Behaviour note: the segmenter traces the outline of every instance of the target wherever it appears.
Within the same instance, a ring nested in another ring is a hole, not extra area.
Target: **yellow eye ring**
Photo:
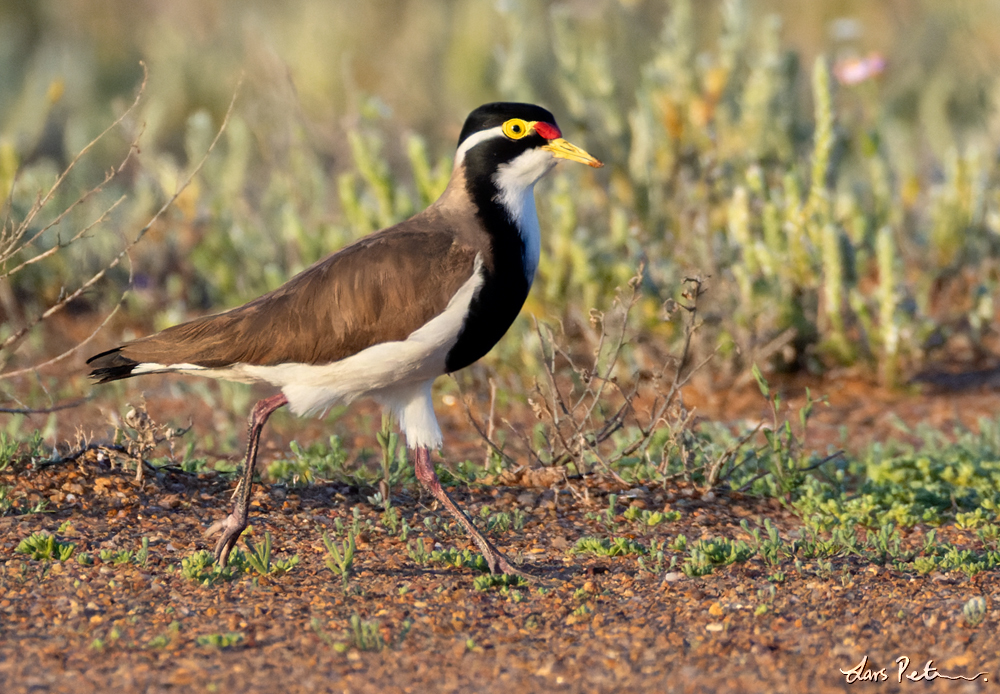
[[[502,128],[504,135],[511,139],[515,140],[520,139],[528,135],[531,131],[533,124],[518,118],[513,118],[503,123]]]

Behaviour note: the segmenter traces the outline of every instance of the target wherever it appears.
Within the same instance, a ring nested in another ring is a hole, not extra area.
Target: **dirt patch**
[[[933,682],[934,691],[978,691],[993,687],[1000,670],[994,598],[1000,589],[996,574],[911,576],[848,557],[835,559],[829,572],[811,563],[784,567],[785,580],[773,581],[774,569],[756,558],[692,579],[676,570],[643,571],[634,556],[596,557],[567,552],[581,536],[609,534],[600,521],[610,492],[623,494],[614,522],[622,534],[646,544],[678,537],[744,536],[738,522],[766,516],[793,538],[799,523],[777,503],[732,494],[702,498],[689,487],[615,489],[597,478],[576,482],[576,490],[503,486],[452,490],[474,516],[483,508],[527,514],[523,530],[494,534],[498,542],[542,579],[513,590],[476,591],[472,569],[417,564],[408,554],[406,542],[389,532],[360,489],[325,483],[301,491],[257,487],[253,509],[254,541],[271,532],[276,560],[298,554],[301,562],[283,577],[252,574],[203,586],[181,575],[181,559],[210,544],[201,533],[227,506],[232,483],[217,476],[162,473],[142,481],[91,456],[77,463],[0,475],[17,498],[49,499],[55,512],[0,517],[0,689],[4,692],[316,691],[387,692],[462,691],[807,691],[909,690],[915,683],[896,684],[896,657],[909,657],[911,672],[932,659],[942,674],[971,676],[987,670],[989,683]],[[408,488],[395,493],[396,505],[413,529],[408,541],[463,549],[471,546],[461,534],[423,520],[442,515]],[[347,593],[325,564],[320,534],[354,522],[353,507],[363,528]],[[94,557],[94,563],[35,561],[13,551],[21,539],[39,530],[56,531],[68,520],[59,537]],[[649,529],[628,523],[620,513],[629,505],[679,511],[681,519]],[[138,549],[146,536],[150,551],[145,565],[100,560],[100,550]],[[855,667],[867,655],[870,673],[886,668],[887,682],[849,684],[840,670]],[[348,647],[354,615],[375,630],[384,646]],[[965,625],[961,607],[974,596],[986,596],[990,612],[976,628]],[[944,530],[951,542],[972,542],[975,534]]]

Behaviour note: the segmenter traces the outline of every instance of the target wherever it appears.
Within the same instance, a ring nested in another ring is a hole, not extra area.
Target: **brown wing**
[[[453,294],[472,275],[477,249],[458,240],[463,235],[452,229],[442,229],[439,215],[424,214],[362,239],[315,264],[275,290],[238,308],[175,326],[90,359],[95,376],[109,379],[130,375],[113,373],[113,369],[130,363],[194,364],[215,369],[236,363],[271,365],[290,362],[320,364],[342,359],[379,342],[401,340],[444,310]]]

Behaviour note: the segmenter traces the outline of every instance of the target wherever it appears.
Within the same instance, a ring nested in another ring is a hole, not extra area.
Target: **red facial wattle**
[[[534,124],[534,129],[536,133],[547,140],[553,140],[561,137],[561,132],[556,126],[540,121]]]

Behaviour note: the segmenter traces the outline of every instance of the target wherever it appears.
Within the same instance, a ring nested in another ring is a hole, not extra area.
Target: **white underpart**
[[[472,274],[451,299],[444,311],[410,334],[405,340],[376,344],[340,361],[324,365],[291,363],[268,366],[238,364],[222,369],[206,368],[191,364],[139,364],[132,373],[179,372],[241,382],[264,382],[280,387],[295,415],[322,414],[335,404],[346,403],[363,396],[371,396],[397,418],[410,448],[424,447],[439,448],[444,440],[433,409],[431,387],[434,380],[446,372],[446,356],[458,339],[472,301],[483,282],[481,257],[477,256]]]
[[[207,367],[187,363],[167,365],[149,362],[136,365],[132,370],[131,375],[136,375],[152,373],[178,372],[191,373],[206,370]]]
[[[537,148],[526,151],[511,161],[500,166],[493,178],[498,190],[495,200],[505,209],[510,220],[518,229],[524,248],[523,255],[525,276],[529,285],[532,283],[540,257],[540,228],[535,205],[534,192],[534,184],[557,163],[550,152]]]

